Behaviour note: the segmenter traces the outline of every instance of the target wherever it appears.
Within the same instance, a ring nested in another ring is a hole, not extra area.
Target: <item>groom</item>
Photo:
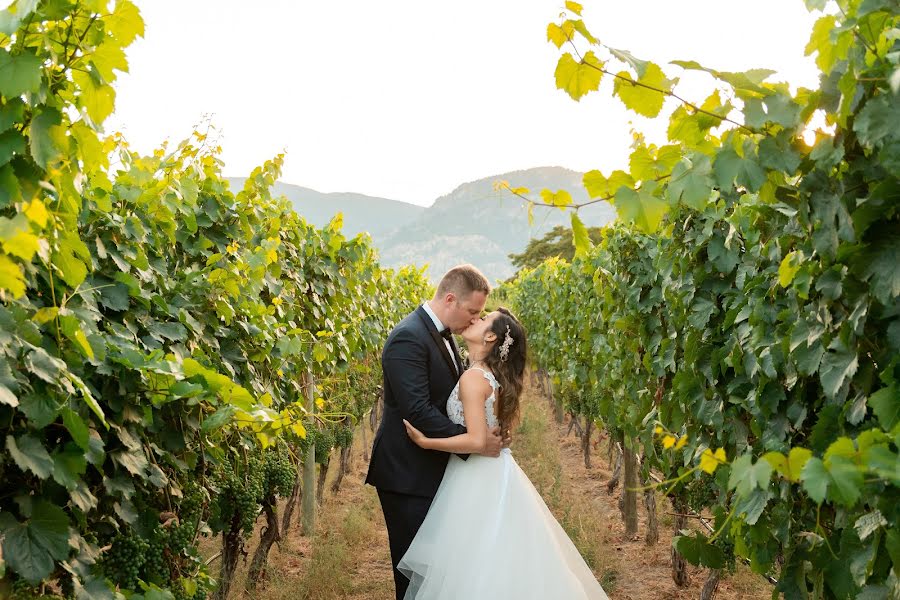
[[[451,269],[442,278],[433,299],[419,307],[396,326],[389,335],[382,354],[384,413],[375,439],[366,483],[373,485],[377,490],[388,531],[397,600],[402,600],[410,581],[396,568],[423,522],[442,479],[450,454],[421,449],[408,438],[402,419],[406,419],[428,437],[449,437],[466,432],[465,428],[448,420],[445,403],[464,369],[452,333],[458,334],[479,320],[491,287],[484,275],[472,265],[461,265]],[[499,456],[502,441],[497,427],[489,437],[486,455]]]

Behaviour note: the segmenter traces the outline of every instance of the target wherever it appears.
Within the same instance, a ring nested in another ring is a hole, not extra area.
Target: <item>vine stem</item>
[[[758,134],[760,132],[744,124],[729,118],[704,109],[683,98],[670,90],[666,90],[614,73],[596,65],[586,62],[580,53],[571,36],[567,34],[567,39],[579,61],[580,64],[594,69],[602,73],[624,81],[634,86],[645,88],[673,98],[677,100],[687,107],[695,111],[718,119],[722,121],[731,123],[742,129],[754,134]]]

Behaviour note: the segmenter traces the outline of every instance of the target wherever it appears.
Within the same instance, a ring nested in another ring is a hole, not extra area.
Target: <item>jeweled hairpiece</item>
[[[509,354],[509,350],[514,341],[513,337],[511,335],[510,331],[510,327],[508,324],[506,332],[505,338],[500,348],[500,358],[501,362],[506,362],[508,358]]]

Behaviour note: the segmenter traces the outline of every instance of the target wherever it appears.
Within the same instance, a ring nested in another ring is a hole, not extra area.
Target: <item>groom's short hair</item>
[[[454,267],[445,273],[440,282],[437,289],[436,297],[442,297],[449,293],[453,293],[460,299],[465,299],[474,292],[479,291],[489,295],[491,290],[491,286],[484,274],[479,271],[476,267],[470,264],[463,264]]]

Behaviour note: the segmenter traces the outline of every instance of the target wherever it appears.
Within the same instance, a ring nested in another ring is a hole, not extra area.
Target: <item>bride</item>
[[[397,567],[411,580],[404,600],[508,600],[517,599],[604,600],[608,598],[575,547],[507,448],[496,458],[473,454],[465,461],[453,454],[426,519]],[[506,437],[517,417],[526,361],[525,329],[507,309],[499,308],[461,333],[468,346],[471,366],[463,375],[447,401],[448,418],[466,427],[467,433],[448,438],[428,438],[404,420],[410,438],[422,448],[453,453],[478,453],[483,449],[490,428],[500,426]]]

